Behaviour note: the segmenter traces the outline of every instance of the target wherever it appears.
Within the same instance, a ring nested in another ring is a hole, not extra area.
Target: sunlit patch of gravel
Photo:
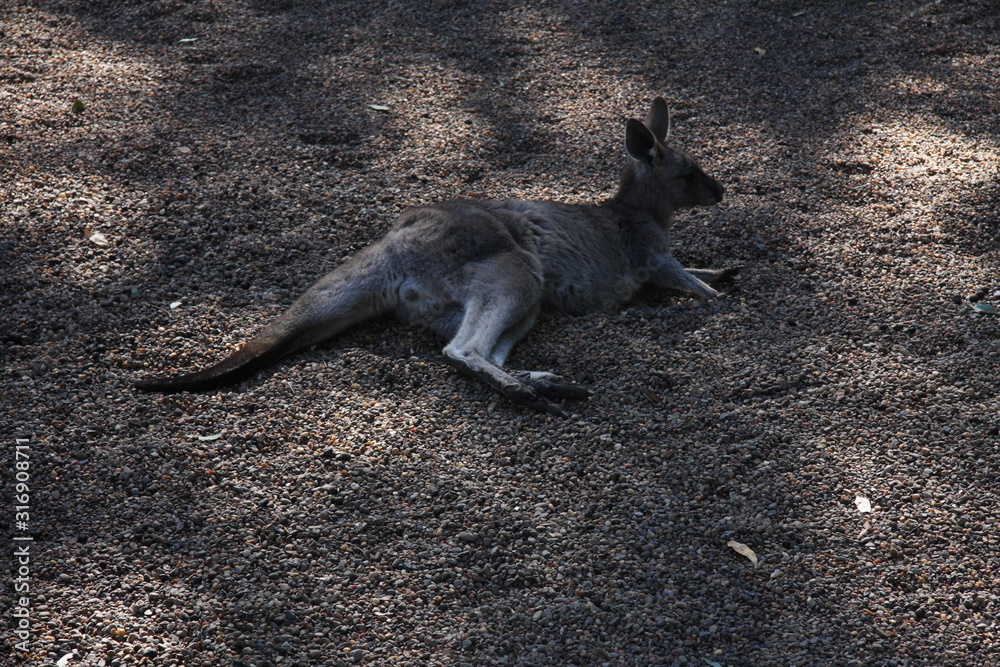
[[[5,470],[14,471],[14,441],[31,448],[30,652],[23,656],[7,634],[3,654],[40,667],[75,651],[68,665],[283,667],[293,665],[980,665],[998,661],[999,319],[975,308],[1000,304],[998,200],[997,16],[991,3],[706,3],[441,4],[433,8],[359,3],[165,0],[153,2],[17,2],[0,9],[0,418]],[[281,311],[324,271],[382,234],[407,205],[454,197],[525,197],[588,203],[610,195],[622,159],[621,128],[659,93],[671,100],[675,138],[728,187],[723,205],[678,216],[675,249],[687,266],[742,266],[734,291],[708,305],[675,295],[645,295],[619,314],[544,318],[510,357],[511,367],[555,371],[597,390],[564,421],[518,409],[439,363],[440,342],[428,333],[377,321],[228,390],[170,397],[135,393],[130,383],[149,370],[188,369],[220,357]],[[5,473],[0,537],[24,536],[13,520],[14,477]],[[5,580],[0,603],[8,620],[16,602]],[[760,559],[756,567],[728,542],[746,544]]]

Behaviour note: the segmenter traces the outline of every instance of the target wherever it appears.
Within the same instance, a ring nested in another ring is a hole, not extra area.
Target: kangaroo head
[[[670,127],[669,112],[664,98],[658,97],[653,101],[645,123],[631,119],[626,124],[625,149],[632,159],[626,166],[616,200],[630,207],[652,212],[662,219],[668,219],[675,210],[688,207],[715,205],[723,199],[724,188],[720,183],[705,173],[695,159],[683,151],[666,145]]]

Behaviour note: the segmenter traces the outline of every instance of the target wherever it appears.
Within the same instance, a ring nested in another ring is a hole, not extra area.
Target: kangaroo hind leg
[[[565,381],[562,377],[546,371],[519,371],[511,371],[512,376],[530,386],[540,395],[550,398],[559,398],[582,399],[589,397],[592,393],[589,388]],[[528,333],[536,322],[539,308],[534,310],[504,332],[494,347],[489,359],[494,364],[499,367],[503,366],[513,346]]]
[[[558,416],[567,416],[567,412],[536,389],[537,382],[515,377],[500,366],[513,344],[529,330],[538,312],[540,297],[540,288],[534,280],[518,280],[518,272],[490,271],[491,280],[477,281],[477,288],[467,297],[463,318],[455,335],[443,350],[445,361],[461,373],[488,385],[515,403]],[[496,276],[506,274],[506,280],[497,281]]]

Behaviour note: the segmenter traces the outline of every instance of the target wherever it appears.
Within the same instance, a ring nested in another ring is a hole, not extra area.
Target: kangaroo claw
[[[538,394],[550,398],[585,399],[592,395],[592,390],[585,386],[565,381],[561,376],[545,372],[518,371],[511,374],[517,379],[532,387]]]
[[[736,267],[725,268],[718,278],[718,282],[723,284],[732,282],[739,275],[743,268],[742,266],[734,266]]]

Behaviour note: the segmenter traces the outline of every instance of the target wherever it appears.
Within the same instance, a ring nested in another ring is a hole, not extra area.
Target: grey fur
[[[720,202],[724,187],[707,175],[689,155],[664,145],[670,124],[666,101],[655,98],[645,123],[629,119],[624,142],[629,156],[615,197],[595,205],[574,205],[545,201],[451,201],[405,210],[385,237],[354,255],[314,284],[285,312],[239,350],[213,366],[181,376],[148,378],[136,384],[138,389],[166,392],[209,389],[245,379],[279,358],[330,338],[348,327],[378,315],[393,313],[399,320],[425,325],[448,341],[443,351],[445,361],[466,375],[482,381],[516,403],[557,415],[567,414],[553,399],[585,398],[590,391],[546,372],[509,372],[502,367],[513,346],[532,328],[542,308],[576,314],[620,309],[644,284],[685,291],[707,300],[719,295],[709,284],[731,275],[725,270],[686,270],[669,252],[669,232],[675,210]]]

